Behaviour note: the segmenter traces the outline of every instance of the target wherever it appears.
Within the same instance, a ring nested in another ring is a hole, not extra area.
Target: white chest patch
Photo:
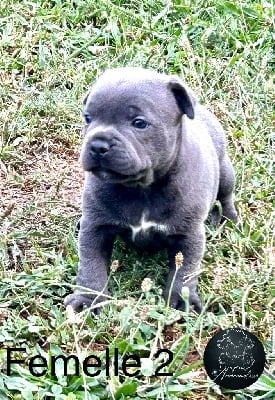
[[[136,236],[140,231],[145,232],[149,229],[152,228],[156,231],[158,231],[166,233],[168,232],[168,226],[164,224],[160,224],[153,221],[147,220],[146,219],[144,214],[143,213],[139,224],[140,225],[132,226],[134,225],[130,225],[130,227],[132,231],[132,240],[134,241]]]

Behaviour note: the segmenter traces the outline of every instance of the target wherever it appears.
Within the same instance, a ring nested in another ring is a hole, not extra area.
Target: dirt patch
[[[9,259],[9,267],[15,267],[19,263],[20,253],[29,260],[33,258],[35,243],[42,247],[55,247],[60,240],[60,236],[66,232],[66,227],[71,220],[78,220],[80,213],[82,188],[84,175],[78,159],[79,155],[79,149],[73,150],[69,148],[60,147],[57,143],[52,152],[47,149],[36,149],[28,154],[23,154],[24,162],[5,163],[2,161],[0,166],[1,188],[0,211],[0,219],[4,240],[8,249]]]

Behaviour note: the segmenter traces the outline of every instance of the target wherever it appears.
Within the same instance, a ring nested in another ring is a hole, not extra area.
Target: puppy
[[[128,243],[144,250],[156,251],[167,248],[170,268],[164,295],[167,299],[174,274],[175,279],[171,292],[171,307],[182,309],[184,305],[180,292],[185,285],[189,288],[190,302],[196,311],[200,311],[201,303],[197,290],[199,268],[205,249],[205,234],[204,223],[215,201],[219,201],[222,208],[222,218],[237,221],[237,212],[233,203],[234,173],[231,162],[226,152],[225,134],[216,117],[199,103],[193,91],[176,76],[171,76],[140,68],[119,68],[106,71],[97,81],[85,99],[84,114],[84,139],[81,154],[81,160],[85,173],[82,213],[79,236],[79,269],[77,277],[77,290],[65,298],[65,306],[70,305],[76,310],[81,310],[84,305],[89,306],[104,299],[104,293],[108,293],[106,286],[108,274],[107,268],[109,264],[115,237],[119,235]],[[175,270],[175,256],[180,251],[184,256],[182,268]],[[101,296],[96,296],[92,291],[101,292]]]

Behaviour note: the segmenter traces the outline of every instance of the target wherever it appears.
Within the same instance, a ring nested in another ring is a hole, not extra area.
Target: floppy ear
[[[172,92],[181,111],[185,114],[191,119],[194,119],[195,113],[194,111],[197,100],[195,95],[193,91],[187,86],[183,84],[180,80],[176,78],[172,78],[169,83],[168,86],[169,88]]]
[[[85,96],[83,100],[83,105],[86,105],[87,100],[90,93],[90,91],[88,91]]]

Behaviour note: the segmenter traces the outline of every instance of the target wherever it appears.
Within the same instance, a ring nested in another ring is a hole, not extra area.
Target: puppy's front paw
[[[193,304],[194,310],[198,313],[200,313],[202,308],[202,305],[201,300],[197,292],[198,291],[192,291],[194,292],[190,292],[189,298],[189,302],[192,306]]]
[[[170,305],[173,308],[180,310],[185,311],[186,307],[185,306],[185,302],[181,293],[181,291],[177,290],[171,292]],[[200,298],[196,290],[190,290],[189,295],[189,304],[194,306],[194,310],[198,313],[200,313],[202,307]],[[167,302],[168,298],[168,296],[167,293],[166,295],[167,291],[164,296]]]
[[[82,311],[85,306],[88,307],[90,307],[94,300],[92,297],[90,297],[80,294],[74,293],[65,297],[64,302],[65,307],[70,306],[68,305],[72,306],[73,309],[78,312]]]
[[[74,311],[78,312],[82,311],[84,307],[88,307],[89,308],[91,307],[93,314],[98,315],[102,312],[102,308],[98,303],[102,303],[102,302],[106,301],[106,297],[104,295],[100,296],[89,296],[82,294],[76,293],[72,293],[74,294],[69,294],[66,298],[65,296],[64,303],[65,307],[70,306],[74,309]]]

